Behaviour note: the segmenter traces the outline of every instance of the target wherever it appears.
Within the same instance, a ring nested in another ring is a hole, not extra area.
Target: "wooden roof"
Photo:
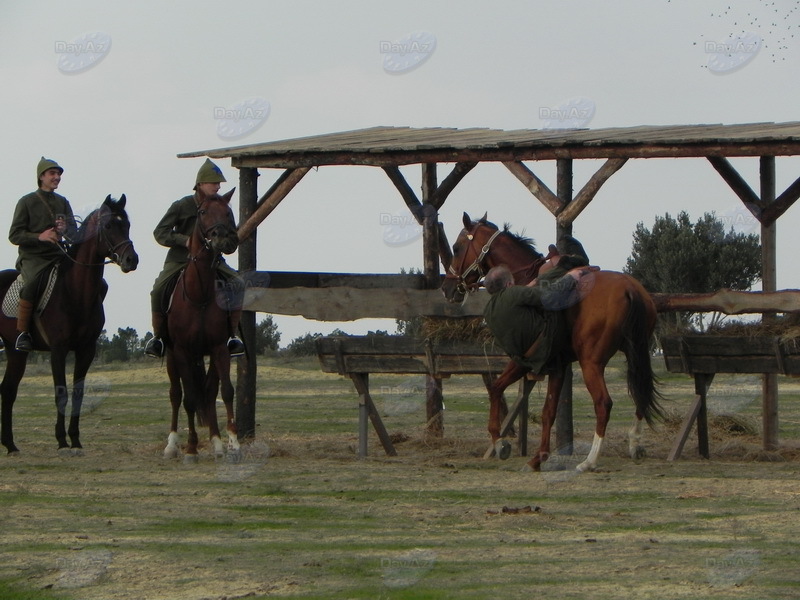
[[[483,128],[443,128],[377,127],[262,143],[178,154],[179,158],[206,157],[219,159],[230,158],[234,167],[253,167],[288,168],[346,164],[382,166],[423,163],[540,160],[563,158],[619,158],[775,156],[800,155],[800,122],[725,125],[717,124],[630,127],[566,130],[542,129],[502,130]]]

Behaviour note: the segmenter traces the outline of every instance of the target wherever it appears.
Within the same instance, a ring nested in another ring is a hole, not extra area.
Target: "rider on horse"
[[[65,256],[62,239],[71,240],[77,230],[71,206],[67,199],[56,192],[64,169],[53,160],[42,157],[37,166],[37,190],[22,197],[17,203],[9,233],[9,241],[18,246],[18,258],[16,266],[24,281],[20,296],[17,318],[18,335],[15,344],[15,350],[27,352],[33,350],[33,342],[29,332],[31,318],[38,298],[50,272]]]
[[[227,181],[218,166],[207,158],[197,173],[194,194],[186,196],[174,202],[154,230],[154,237],[159,244],[169,248],[163,269],[156,279],[151,294],[152,324],[154,337],[145,346],[145,354],[155,357],[162,357],[165,350],[163,340],[166,330],[166,320],[165,299],[172,283],[186,265],[189,258],[187,245],[196,225],[198,205],[204,197],[216,195],[220,188],[220,183]],[[244,352],[244,344],[236,334],[241,314],[240,306],[233,300],[229,318],[230,337],[227,344],[231,356],[241,356]],[[233,269],[220,257],[217,269],[218,277],[223,280],[230,295],[237,295],[243,288],[243,284],[237,272]]]

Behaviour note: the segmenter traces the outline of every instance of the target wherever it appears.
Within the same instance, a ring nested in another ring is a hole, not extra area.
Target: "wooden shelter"
[[[409,315],[438,314],[473,314],[479,312],[479,305],[445,308],[438,291],[441,265],[449,266],[450,249],[436,214],[455,187],[479,162],[500,162],[555,216],[556,235],[571,232],[573,222],[593,199],[603,184],[632,158],[706,158],[761,225],[763,274],[762,285],[764,292],[776,291],[775,222],[800,196],[800,177],[779,194],[775,182],[775,157],[800,155],[800,122],[721,125],[648,126],[573,130],[518,130],[379,127],[256,144],[178,154],[180,158],[206,157],[229,160],[239,170],[240,228],[239,270],[256,273],[256,229],[312,168],[357,165],[382,168],[423,230],[423,277],[404,287],[409,292],[399,302],[396,294],[380,294],[388,284],[387,276],[345,276],[333,274],[270,273],[270,287],[258,290],[258,278],[251,282],[250,299],[243,321],[245,340],[253,347],[256,310],[280,314],[297,314],[337,321],[363,317],[405,318]],[[255,356],[239,362],[237,400],[240,433],[254,434],[255,386]],[[777,444],[777,382],[775,374],[765,374],[763,388],[764,446],[770,448]],[[760,176],[756,192],[727,160],[734,157],[753,157],[759,160]],[[604,159],[604,164],[573,194],[573,160]],[[525,161],[554,161],[556,168],[556,190],[550,190]],[[417,194],[402,175],[399,166],[421,164],[422,192]],[[292,303],[285,299],[300,280],[317,284],[304,289],[301,312],[285,312]],[[259,168],[279,171],[271,187],[259,195],[257,182]],[[571,414],[566,414],[558,427],[567,429],[571,422]],[[452,165],[440,181],[438,164]],[[366,295],[370,302],[358,301]]]

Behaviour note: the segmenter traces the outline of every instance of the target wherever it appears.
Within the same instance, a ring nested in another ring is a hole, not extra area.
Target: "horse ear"
[[[117,204],[120,209],[124,209],[126,202],[126,195],[123,193],[120,198]]]
[[[470,229],[472,224],[472,221],[470,217],[466,211],[465,213],[464,211],[462,220],[464,227],[464,229]]]
[[[103,203],[104,204],[109,204],[112,202],[112,198],[110,194],[109,193]]]
[[[488,210],[479,220],[480,223],[486,223],[488,218]]]
[[[235,187],[228,192],[224,195],[223,194],[222,198],[226,203],[230,203],[230,201],[236,189]]]

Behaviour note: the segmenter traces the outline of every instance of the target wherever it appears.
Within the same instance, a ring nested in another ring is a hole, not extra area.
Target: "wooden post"
[[[762,442],[764,450],[775,450],[778,446],[778,383],[776,374],[762,374],[762,417],[763,437]],[[762,267],[762,290],[768,292],[774,292],[777,288],[776,253],[776,221],[767,226],[761,225]],[[775,156],[761,156],[760,161],[760,191],[762,206],[766,207],[775,201],[776,188],[775,183]],[[767,322],[775,319],[775,315],[764,313],[761,320]]]
[[[423,263],[423,270],[427,289],[434,289],[439,286],[440,276],[440,252],[438,212],[431,202],[437,187],[437,165],[422,163],[422,171]],[[434,375],[426,375],[426,410],[427,418],[426,433],[435,437],[442,437],[444,433],[444,424],[442,380]]]
[[[240,324],[243,340],[247,349],[246,355],[237,360],[236,405],[236,425],[240,439],[255,438],[255,415],[257,363],[255,351],[255,337],[256,330],[255,311],[243,311]],[[239,223],[245,223],[255,210],[257,199],[257,185],[258,171],[254,168],[241,168],[239,172]],[[239,272],[245,276],[256,271],[256,230],[253,228],[252,234],[241,242],[238,248]]]
[[[556,430],[556,447],[560,455],[573,455],[573,429],[572,386],[573,380],[571,364],[566,364],[564,375],[564,382],[557,407],[555,426]],[[566,207],[572,199],[573,187],[573,165],[571,159],[557,159],[557,196]],[[562,224],[557,221],[556,234],[556,241],[564,234],[572,234],[572,223]]]

